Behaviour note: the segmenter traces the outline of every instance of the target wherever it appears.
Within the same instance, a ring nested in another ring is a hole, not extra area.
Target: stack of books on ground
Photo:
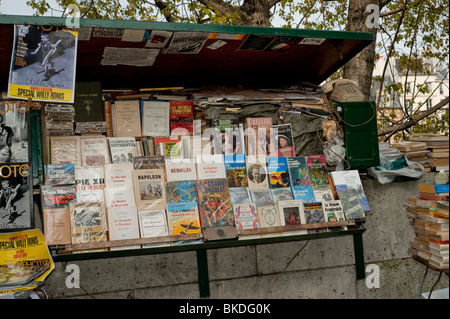
[[[406,214],[413,219],[411,223],[414,228],[415,234],[413,241],[412,240],[409,250],[413,257],[430,266],[437,270],[448,270],[449,266],[449,213],[448,194],[449,184],[442,185],[426,184],[419,183],[419,196],[408,198],[405,202]]]
[[[449,137],[428,133],[423,133],[421,134],[414,134],[410,137],[410,141],[417,142],[421,142],[426,143],[429,153],[427,154],[428,162],[431,167],[433,171],[437,171],[444,170],[449,171]]]
[[[430,152],[426,143],[422,142],[405,141],[393,144],[392,143],[392,147],[398,149],[401,153],[405,155],[408,160],[417,162],[424,166],[425,171],[431,171],[431,167],[429,163],[429,159],[428,156]]]

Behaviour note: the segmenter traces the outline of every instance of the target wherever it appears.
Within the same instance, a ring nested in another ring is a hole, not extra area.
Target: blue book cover
[[[238,154],[234,155],[224,155],[224,162],[226,175],[228,182],[230,188],[237,187],[248,187],[248,178],[246,172],[246,159],[244,154]]]
[[[299,156],[295,157],[287,157],[290,179],[291,186],[297,186],[310,185],[310,182],[308,174],[308,170],[305,157],[303,156]]]
[[[297,186],[291,187],[292,192],[294,197],[294,199],[301,199],[304,203],[306,202],[307,203],[316,202],[316,201],[312,186],[308,185],[309,186]]]
[[[290,185],[289,173],[287,157],[267,157],[267,169],[269,177],[269,188],[276,188],[289,187]]]
[[[248,188],[244,187],[237,187],[233,188],[229,188],[231,202],[233,205],[242,204],[249,204],[252,202],[250,196]]]
[[[75,168],[74,164],[48,164],[44,166],[45,174],[45,185],[54,185],[75,184]]]
[[[362,207],[365,212],[371,211],[370,210],[369,204],[365,194],[361,187],[348,187],[348,185],[340,184],[342,185],[335,185],[335,187],[336,191],[345,190],[350,189],[348,188],[354,189],[357,193]]]
[[[197,203],[196,188],[195,181],[191,180],[187,180],[185,181],[170,181],[166,183],[166,195],[167,203]]]

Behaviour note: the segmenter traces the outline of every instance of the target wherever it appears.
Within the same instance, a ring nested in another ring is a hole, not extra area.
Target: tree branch
[[[174,22],[174,19],[171,14],[167,12],[163,13],[163,10],[167,8],[167,4],[160,0],[155,0],[155,3],[158,8],[162,14],[163,14],[166,19],[167,22]]]
[[[416,118],[412,118],[402,124],[385,128],[379,130],[378,132],[378,136],[383,136],[387,134],[392,134],[401,130],[403,130],[418,124],[418,122],[439,110],[449,103],[449,97],[446,97],[446,98],[428,110],[423,111],[417,114]]]

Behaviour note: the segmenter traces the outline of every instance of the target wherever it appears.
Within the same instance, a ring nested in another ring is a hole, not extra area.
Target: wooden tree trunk
[[[379,5],[379,0],[349,0],[348,21],[347,30],[357,32],[371,32],[374,36],[374,41],[367,47],[359,53],[344,66],[344,77],[353,80],[357,82],[366,99],[370,100],[370,92],[372,79],[372,75],[374,67],[375,47],[377,32],[377,28],[372,24],[373,20],[369,15],[373,15],[373,11],[367,12],[366,11],[367,6],[371,4]]]

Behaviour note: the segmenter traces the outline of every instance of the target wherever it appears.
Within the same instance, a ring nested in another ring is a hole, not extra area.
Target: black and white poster
[[[10,73],[8,87],[8,96],[13,98],[30,99],[38,101],[74,103],[74,92],[77,48],[78,32],[59,26],[15,25],[14,43],[12,52]]]

